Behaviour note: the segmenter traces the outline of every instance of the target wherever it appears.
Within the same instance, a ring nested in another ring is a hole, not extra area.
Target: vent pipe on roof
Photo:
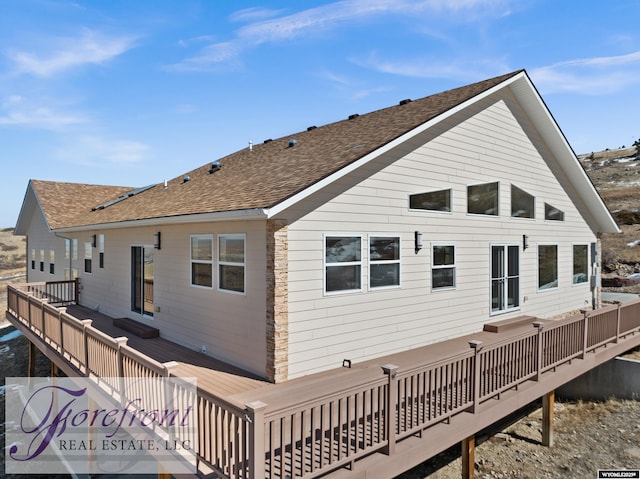
[[[317,126],[313,125],[314,126],[309,126],[307,129],[307,131],[311,131],[317,128]]]
[[[294,138],[292,138],[289,140],[288,147],[291,147],[289,148],[296,146],[298,143],[296,139]]]
[[[404,99],[399,102],[399,105],[404,105],[409,103],[413,101],[410,99]]]
[[[168,183],[166,179],[165,179],[163,183],[163,188],[166,189],[168,188]]]
[[[183,178],[183,184],[190,181],[191,179],[192,178],[188,175],[185,175]]]
[[[360,116],[360,115],[356,113],[357,114],[353,114],[348,117],[349,120],[355,119],[356,118]]]
[[[249,140],[249,150],[250,152],[253,151],[253,141],[251,140]]]
[[[265,139],[263,143],[265,144],[270,142],[274,140],[270,139]]]
[[[222,166],[219,160],[215,160],[217,161],[212,162],[211,166],[208,172],[211,174],[221,169],[221,165]]]

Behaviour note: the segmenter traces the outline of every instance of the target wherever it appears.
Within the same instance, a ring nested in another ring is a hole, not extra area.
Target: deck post
[[[383,451],[386,455],[391,455],[395,452],[396,440],[396,412],[398,399],[397,380],[397,374],[398,366],[391,364],[386,364],[381,366],[384,372],[388,377],[388,385],[386,410],[385,425],[385,432],[387,443],[387,445]]]
[[[588,340],[588,311],[586,310],[580,310],[583,314],[583,348],[582,352],[581,359],[585,359],[587,350]]]
[[[615,343],[618,344],[620,339],[620,330],[621,316],[621,312],[622,302],[618,301],[614,301],[617,306],[616,316],[616,334]]]
[[[29,341],[28,350],[28,378],[36,377],[35,376],[35,350],[36,350],[35,346],[33,342]]]
[[[535,380],[539,382],[541,378],[542,369],[543,365],[543,340],[542,338],[543,324],[540,320],[532,323],[537,330],[537,354],[536,363],[537,361],[536,370],[536,376]]]
[[[474,479],[475,469],[475,436],[473,435],[464,439],[461,443],[462,475],[462,479]]]
[[[248,479],[265,479],[265,411],[267,404],[261,401],[258,400],[245,404],[248,414],[249,430],[249,444]]]
[[[469,341],[469,345],[474,351],[473,375],[472,379],[473,401],[472,411],[474,414],[477,410],[479,405],[480,391],[480,362],[479,355],[483,347],[482,341],[476,340]]]
[[[555,391],[551,391],[543,396],[543,406],[542,429],[542,442],[544,446],[553,447],[553,435],[554,413]]]

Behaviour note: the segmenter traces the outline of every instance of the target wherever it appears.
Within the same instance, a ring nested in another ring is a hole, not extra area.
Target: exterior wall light
[[[529,246],[529,240],[528,235],[523,235],[523,250],[526,250]]]
[[[418,253],[423,247],[422,235],[423,235],[421,231],[416,231],[414,232],[415,246],[415,252]]]
[[[157,231],[159,232],[154,233],[154,248],[160,250],[161,248],[161,232]]]

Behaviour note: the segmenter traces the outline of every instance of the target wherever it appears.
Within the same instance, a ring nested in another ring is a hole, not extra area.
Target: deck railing
[[[264,404],[259,399],[242,406],[198,389],[195,397],[183,399],[194,402],[199,418],[198,438],[194,441],[199,462],[220,476],[230,479],[283,479],[288,476],[310,479],[341,467],[353,465],[355,461],[374,452],[393,454],[397,443],[411,435],[421,434],[430,427],[464,411],[474,412],[480,404],[528,381],[535,381],[565,363],[581,358],[608,344],[617,343],[629,335],[640,333],[640,299],[610,306],[561,320],[536,322],[530,331],[491,344],[469,341],[470,348],[453,353],[450,357],[401,371],[394,365],[349,371],[342,381],[327,380],[320,389],[298,391],[294,402],[283,393],[282,404]],[[171,365],[159,363],[128,346],[125,338],[111,338],[92,327],[91,320],[79,320],[48,303],[58,289],[77,291],[77,281],[70,285],[10,285],[8,289],[8,308],[10,313],[76,368],[79,373],[97,378],[156,377],[171,376]]]

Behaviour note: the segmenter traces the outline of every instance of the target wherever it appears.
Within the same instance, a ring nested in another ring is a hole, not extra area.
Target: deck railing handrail
[[[640,331],[640,298],[558,320],[536,321],[531,329],[501,340],[485,344],[475,340],[469,342],[469,348],[401,371],[394,365],[345,373],[343,379],[326,392],[298,391],[295,400],[283,405],[267,405],[257,398],[242,407],[199,388],[196,394],[200,428],[197,449],[198,459],[224,477],[231,479],[283,479],[286,475],[310,479],[347,465],[373,452],[394,453],[396,443],[464,411],[474,412],[479,405],[527,381],[539,381],[542,376],[560,366]],[[124,376],[126,368],[132,368],[144,375],[171,375],[171,368],[129,347],[124,338],[114,339],[93,328],[90,320],[81,321],[48,303],[45,283],[8,286],[8,309],[11,314],[74,365],[80,374],[92,374],[91,362],[97,355],[113,364],[96,364],[94,373],[117,371]]]

